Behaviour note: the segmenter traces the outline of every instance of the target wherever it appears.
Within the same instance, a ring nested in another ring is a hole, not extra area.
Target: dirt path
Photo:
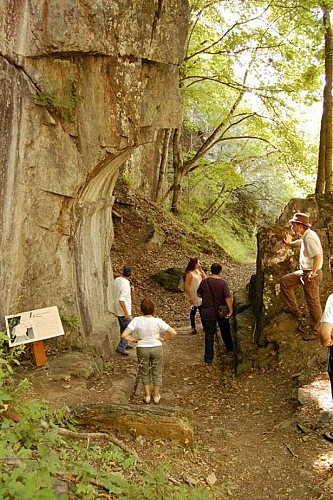
[[[329,480],[333,463],[333,446],[322,438],[321,433],[328,426],[318,424],[318,408],[297,409],[297,401],[292,396],[295,391],[295,376],[288,365],[283,363],[266,371],[254,371],[249,374],[235,376],[233,368],[233,358],[225,354],[224,349],[220,344],[216,345],[217,354],[212,365],[203,363],[203,333],[192,336],[188,327],[178,326],[178,337],[166,345],[165,352],[164,380],[161,405],[184,408],[189,412],[194,427],[195,449],[191,451],[161,440],[148,442],[134,436],[122,434],[118,436],[132,447],[144,461],[152,466],[162,463],[170,463],[169,476],[177,482],[206,483],[207,477],[213,473],[216,478],[215,486],[225,486],[224,498],[242,500],[291,499],[333,499],[333,494]],[[134,348],[128,358],[115,354],[110,364],[110,371],[90,383],[90,389],[81,379],[64,380],[60,383],[52,377],[52,372],[33,377],[35,392],[44,396],[56,406],[106,402],[128,402],[136,370],[136,357]],[[142,389],[139,385],[133,404],[142,405]]]
[[[190,413],[194,430],[195,446],[193,451],[159,440],[149,442],[126,434],[118,436],[136,450],[139,456],[153,467],[162,463],[170,463],[168,474],[175,482],[206,483],[209,475],[214,473],[217,487],[225,486],[224,498],[236,500],[298,500],[333,499],[333,445],[322,439],[322,432],[333,428],[333,423],[318,422],[321,411],[317,404],[298,407],[296,393],[302,377],[308,382],[318,377],[327,384],[325,365],[325,350],[318,345],[306,345],[297,335],[292,324],[283,318],[272,333],[272,338],[278,341],[280,361],[275,368],[235,376],[232,359],[224,354],[223,347],[211,366],[203,362],[203,333],[191,337],[188,325],[188,301],[184,295],[166,291],[152,279],[153,273],[171,266],[185,266],[193,250],[182,248],[183,234],[176,225],[160,216],[156,221],[162,226],[167,238],[159,252],[148,251],[139,244],[145,231],[145,209],[148,214],[151,207],[148,202],[137,211],[121,205],[117,208],[124,218],[115,222],[115,239],[111,254],[116,276],[125,263],[133,265],[139,298],[152,297],[158,306],[158,314],[178,331],[177,338],[165,346],[164,382],[161,405],[183,408]],[[47,372],[36,371],[32,374],[33,386],[32,394],[45,397],[54,406],[115,402],[128,403],[137,367],[135,349],[125,358],[115,352],[105,373],[97,380],[86,381],[61,372],[60,378],[51,369]],[[204,253],[198,255],[207,268],[214,260],[223,262],[224,273],[233,290],[243,288],[256,267],[231,262],[210,243],[202,239],[201,246],[217,253]],[[132,404],[142,405],[142,390],[140,386]],[[214,483],[214,475],[208,479]],[[196,235],[195,243],[200,246]]]
[[[235,377],[232,368],[232,359],[223,354],[224,349],[211,367],[202,363],[203,345],[203,335],[192,337],[188,335],[188,331],[181,331],[174,346],[169,346],[166,354],[168,361],[165,371],[165,390],[171,401],[192,410],[195,417],[195,434],[200,466],[196,473],[201,481],[211,472],[215,473],[218,484],[227,484],[231,497],[239,500],[252,499],[300,499],[333,498],[333,491],[323,490],[323,484],[327,478],[327,461],[320,466],[325,454],[329,454],[333,460],[333,447],[314,432],[307,435],[301,434],[296,425],[300,417],[296,412],[295,402],[291,397],[294,386],[294,380],[281,366],[266,372],[254,372],[250,374]],[[182,364],[182,378],[174,364]]]

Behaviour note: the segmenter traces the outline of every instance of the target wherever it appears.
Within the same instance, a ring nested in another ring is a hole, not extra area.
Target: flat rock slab
[[[149,439],[166,439],[192,448],[194,443],[193,434],[193,429],[189,421],[188,415],[182,409],[151,405],[143,406],[116,404],[93,404],[91,405],[79,406],[72,408],[72,414],[79,425],[86,425],[103,430],[114,430],[125,431],[133,433],[133,429],[137,435],[141,435]]]

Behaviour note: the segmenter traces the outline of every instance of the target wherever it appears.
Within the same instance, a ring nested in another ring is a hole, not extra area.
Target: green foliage
[[[266,194],[263,203],[258,203],[258,219],[265,222],[265,216],[276,218],[290,197],[306,195],[314,191],[317,169],[318,141],[320,122],[315,123],[309,111],[322,99],[323,76],[323,31],[320,6],[316,1],[294,2],[284,1],[277,3],[264,4],[260,1],[231,0],[227,2],[191,0],[191,19],[187,54],[181,69],[181,86],[185,111],[183,148],[185,175],[190,175],[182,208],[197,209],[207,223],[212,218],[231,218],[234,193],[244,189],[253,200],[261,201],[260,191]],[[219,172],[217,165],[229,166],[229,171]],[[271,196],[266,196],[268,184],[266,178],[270,179]],[[194,171],[202,170],[200,182]]]
[[[58,81],[49,77],[44,77],[40,79],[39,84],[40,88],[34,97],[36,104],[45,107],[65,121],[69,122],[74,121],[74,114],[77,105],[81,98],[77,90],[78,78],[77,74],[68,74],[65,79],[61,82]],[[63,65],[66,62],[62,61]]]
[[[83,498],[87,500],[93,500],[101,495],[116,499],[151,499],[208,500],[217,498],[224,499],[224,488],[210,488],[203,486],[175,485],[168,480],[167,473],[171,466],[161,465],[154,471],[137,465],[135,456],[129,455],[113,445],[107,444],[102,445],[72,441],[68,442],[57,433],[57,426],[75,428],[75,422],[67,406],[54,412],[45,404],[40,401],[28,399],[29,383],[25,380],[17,384],[11,363],[5,359],[4,351],[0,353],[0,391],[2,395],[0,402],[0,499],[41,500],[64,500],[68,498]],[[56,482],[61,484],[64,494],[56,491]]]
[[[71,316],[62,316],[61,319],[62,323],[67,326],[73,328],[78,328],[79,326],[79,319],[77,316],[73,315]]]
[[[22,388],[25,389],[25,382],[20,382],[19,384],[15,384],[15,387],[12,394],[9,394],[6,389],[6,386],[13,382],[12,376],[13,374],[13,367],[19,365],[19,360],[25,350],[25,346],[19,346],[15,348],[8,348],[8,337],[4,332],[0,331],[0,407],[13,399],[13,395],[19,394]],[[0,411],[1,414],[1,408]]]
[[[121,177],[121,181],[125,188],[126,188],[129,190],[134,190],[137,188],[136,181],[133,175],[130,175],[124,172]]]

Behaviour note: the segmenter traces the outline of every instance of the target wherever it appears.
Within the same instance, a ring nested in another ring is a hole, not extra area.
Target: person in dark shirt
[[[222,336],[222,339],[228,352],[233,352],[233,345],[230,328],[230,324],[229,320],[233,313],[233,301],[230,292],[229,286],[227,281],[221,277],[222,267],[218,262],[211,265],[211,276],[203,280],[200,284],[197,291],[198,296],[202,298],[202,311],[201,309],[203,327],[205,334],[205,350],[204,359],[206,363],[212,363],[214,358],[214,341],[217,330],[217,323]],[[219,306],[225,306],[226,311],[224,317],[220,317],[218,312]]]

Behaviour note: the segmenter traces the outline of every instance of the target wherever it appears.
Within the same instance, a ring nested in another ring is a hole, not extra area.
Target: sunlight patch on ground
[[[316,403],[317,407],[324,412],[333,412],[333,407],[331,389],[329,380],[320,378],[299,390],[303,392],[303,396],[307,397]],[[321,454],[314,460],[313,464],[315,469],[320,472],[333,471],[333,446],[331,451]],[[332,477],[331,476],[325,485],[325,488],[331,488]]]
[[[317,406],[320,410],[327,411],[333,411],[333,407],[331,391],[330,384],[329,380],[327,380],[320,378],[322,379],[316,379],[314,382],[299,389],[299,401],[303,404],[308,400],[315,402]]]
[[[333,450],[332,452],[326,453],[319,456],[314,462],[314,467],[322,471],[328,471],[333,469]]]
[[[313,388],[312,395],[316,400],[319,408],[325,411],[332,411],[333,409],[331,390],[330,383],[328,380],[319,379],[312,383]]]

